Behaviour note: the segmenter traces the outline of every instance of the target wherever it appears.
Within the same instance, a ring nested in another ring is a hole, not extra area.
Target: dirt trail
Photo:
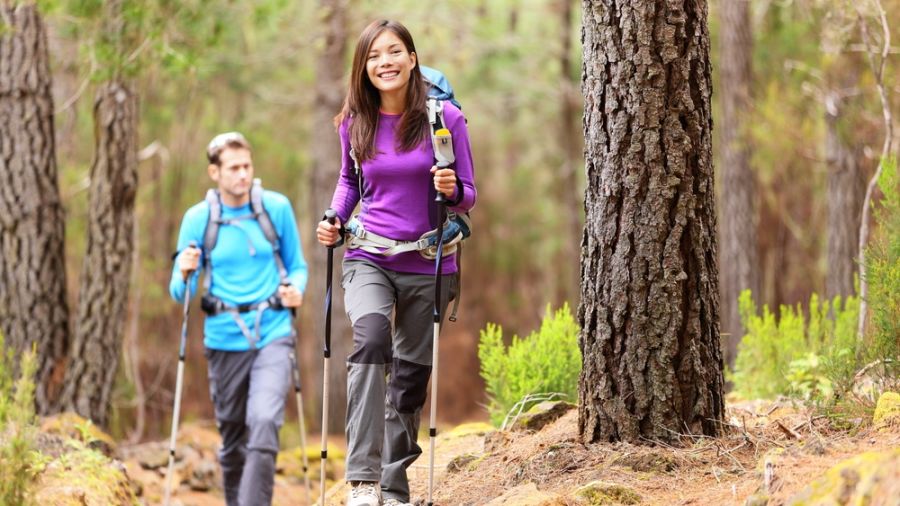
[[[683,436],[678,447],[653,442],[640,446],[622,443],[582,445],[577,436],[577,413],[573,409],[538,432],[494,432],[484,424],[465,424],[439,435],[436,474],[435,504],[443,506],[486,505],[514,488],[533,483],[540,492],[556,497],[553,501],[538,504],[577,505],[572,492],[584,484],[599,480],[637,495],[641,504],[673,506],[688,505],[743,505],[748,498],[762,488],[764,462],[769,461],[774,472],[768,504],[782,504],[839,461],[864,452],[900,448],[900,426],[880,432],[860,424],[850,430],[836,428],[827,418],[815,415],[812,411],[785,403],[760,402],[728,405],[728,433],[718,438]],[[294,506],[306,504],[295,451],[281,454],[273,504]],[[413,500],[424,505],[428,475],[428,438],[421,439],[424,453],[409,470]],[[223,505],[222,492],[215,487],[205,492],[192,491],[184,484],[175,497],[184,506]],[[132,472],[128,473],[144,483],[143,504],[157,504],[160,490],[159,471],[146,482],[147,471]],[[343,470],[335,469],[337,480],[328,492],[328,505],[343,506],[347,487],[339,480]],[[313,500],[318,499],[318,474],[313,478]],[[493,504],[526,504],[515,498],[510,502]],[[318,458],[309,463],[317,474]]]

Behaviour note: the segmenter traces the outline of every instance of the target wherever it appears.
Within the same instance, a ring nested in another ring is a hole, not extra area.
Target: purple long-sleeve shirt
[[[367,231],[396,240],[407,241],[417,240],[425,233],[437,227],[437,211],[431,168],[434,164],[434,154],[430,136],[419,146],[407,152],[398,152],[396,132],[401,116],[381,112],[375,138],[376,157],[362,163],[363,183],[364,188],[359,219]],[[443,102],[443,123],[451,132],[455,158],[453,166],[464,193],[459,199],[459,184],[450,201],[460,201],[449,209],[460,213],[468,212],[474,205],[477,194],[474,182],[474,169],[466,124],[462,113],[449,102]],[[359,184],[350,155],[348,125],[351,120],[347,117],[339,129],[343,157],[340,177],[331,204],[342,223],[347,223],[360,198]],[[399,272],[422,274],[434,274],[434,261],[425,259],[416,251],[389,256],[384,256],[352,248],[345,253],[345,259],[364,259],[384,268]],[[457,269],[455,254],[444,257],[442,269],[445,274],[455,273]]]

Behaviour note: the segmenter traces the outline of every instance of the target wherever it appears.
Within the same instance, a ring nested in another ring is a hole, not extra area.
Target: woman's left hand
[[[430,171],[434,176],[434,186],[437,191],[444,194],[448,198],[452,196],[456,188],[456,176],[455,171],[449,168],[440,168],[433,166]]]

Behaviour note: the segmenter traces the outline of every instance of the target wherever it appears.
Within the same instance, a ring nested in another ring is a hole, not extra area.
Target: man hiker
[[[192,295],[196,292],[200,271],[204,270],[204,293],[201,304],[205,314],[204,336],[210,391],[222,444],[218,455],[222,470],[227,506],[270,505],[272,498],[276,458],[279,447],[279,430],[283,422],[286,396],[290,386],[294,336],[291,309],[301,306],[307,281],[307,269],[291,204],[286,197],[275,192],[263,190],[254,175],[250,144],[240,133],[230,132],[215,136],[207,147],[208,174],[217,187],[208,192],[205,200],[188,209],[183,218],[178,239],[178,250],[170,284],[170,295],[177,300],[182,301],[189,282]]]

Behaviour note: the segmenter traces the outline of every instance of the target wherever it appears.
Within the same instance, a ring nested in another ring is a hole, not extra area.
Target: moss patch
[[[279,452],[277,460],[277,473],[301,481],[303,480],[303,455],[299,447]],[[326,480],[335,480],[343,474],[343,465],[346,453],[339,448],[328,448],[328,460],[326,464]],[[317,446],[312,446],[308,444],[306,450],[309,478],[311,482],[318,482],[321,474],[321,448]]]
[[[614,505],[631,505],[640,504],[642,498],[632,489],[621,485],[600,481],[595,481],[579,488],[574,494],[579,501],[587,506]]]
[[[623,456],[615,461],[615,465],[619,466],[628,467],[637,472],[644,472],[665,473],[673,471],[677,466],[675,461],[671,456],[653,453],[645,453],[643,454],[632,454]]]
[[[493,431],[494,427],[487,423],[481,422],[475,422],[471,423],[462,424],[454,428],[443,435],[446,439],[466,437],[469,436],[483,436],[489,432]]]
[[[570,410],[576,407],[574,404],[563,401],[545,401],[534,406],[525,413],[520,416],[511,426],[511,430],[539,431],[545,426],[553,422],[558,419]]]
[[[72,442],[72,450],[47,464],[39,478],[37,486],[36,500],[37,504],[93,506],[130,506],[139,504],[132,485],[123,465],[119,462],[110,460],[99,451],[89,448],[78,442]]]
[[[111,437],[91,422],[72,412],[67,412],[42,419],[40,430],[43,433],[55,435],[79,441],[83,443],[90,448],[95,449],[110,457],[115,453],[116,443]]]
[[[459,455],[453,458],[447,465],[446,469],[448,473],[453,473],[462,471],[469,468],[479,460],[479,455],[472,453],[464,453],[466,454]]]
[[[873,499],[881,499],[900,496],[900,448],[883,452],[867,452],[846,460],[834,466],[821,478],[814,482],[787,503],[792,506],[803,506],[825,504],[838,504],[857,505],[872,504]]]
[[[885,392],[879,397],[873,417],[873,423],[877,429],[881,429],[900,425],[900,394],[893,392]]]

